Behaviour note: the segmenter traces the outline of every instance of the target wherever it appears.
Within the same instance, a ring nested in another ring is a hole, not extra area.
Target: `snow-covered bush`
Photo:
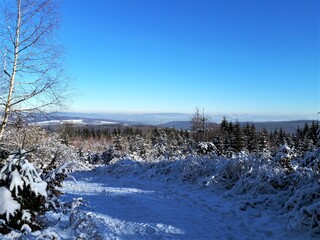
[[[288,216],[289,222],[294,228],[299,229],[306,227],[312,232],[320,234],[320,181],[316,182],[311,182],[299,188],[295,189],[292,195],[285,204],[282,210],[283,213]]]
[[[88,152],[86,156],[86,161],[91,164],[98,165],[98,164],[102,164],[100,153],[94,153]]]
[[[57,133],[50,133],[39,127],[31,126],[24,126],[23,128],[19,128],[9,127],[5,133],[4,137],[2,141],[2,148],[10,152],[16,152],[20,149],[28,149],[33,150],[28,154],[29,158],[28,160],[38,167],[44,168],[48,165],[54,162],[55,166],[59,166],[67,160],[73,160],[79,158],[76,150],[74,147],[65,145]],[[0,156],[1,159],[1,153]]]
[[[196,152],[199,154],[203,154],[216,153],[217,151],[217,149],[215,145],[211,142],[201,142],[197,144],[196,148]]]
[[[74,235],[78,237],[75,239],[88,239],[103,240],[104,238],[99,227],[99,219],[93,218],[90,213],[84,213],[83,211],[79,211],[73,210],[71,214],[70,215],[69,221],[71,230],[75,231],[74,232]]]
[[[180,175],[180,179],[184,182],[192,183],[205,184],[207,178],[208,178],[213,175],[216,166],[216,162],[209,157],[189,157],[185,160],[183,160],[179,163],[182,165],[182,169]]]
[[[310,152],[307,152],[303,160],[302,161],[301,166],[306,167],[310,169],[316,174],[320,174],[320,148],[319,148],[315,150]]]
[[[274,158],[274,161],[279,163],[285,170],[288,174],[293,172],[294,170],[292,165],[291,162],[292,157],[294,156],[293,153],[292,149],[286,144],[283,144],[282,146],[281,144],[276,155]]]
[[[49,138],[44,139],[36,145],[33,145],[31,149],[35,149],[31,153],[30,159],[32,163],[39,167],[44,168],[49,165],[56,167],[60,166],[67,161],[75,160],[79,157],[75,148],[66,145],[61,142],[59,138],[56,134],[51,134]]]
[[[7,159],[8,155],[9,157],[10,152],[6,149],[0,147],[0,164],[3,160]]]
[[[109,164],[109,162],[113,160],[115,156],[114,155],[114,149],[111,145],[110,147],[101,153],[101,157],[100,158],[103,164]]]
[[[117,177],[121,177],[125,175],[137,173],[135,172],[141,170],[141,163],[135,160],[127,159],[116,159],[114,160],[113,160],[111,165],[107,167],[107,172],[116,175]],[[103,167],[99,168],[96,168],[97,173],[101,170],[104,174],[106,169]]]
[[[25,125],[20,127],[16,127],[11,125],[5,130],[3,138],[2,141],[3,147],[4,147],[11,152],[17,151],[19,149],[32,149],[32,146],[39,144],[42,140],[48,138],[50,134],[42,128],[34,126],[29,126]]]
[[[282,186],[286,183],[281,179],[285,175],[283,170],[269,162],[265,162],[258,159],[254,159],[250,157],[247,159],[235,159],[224,167],[222,172],[219,173],[223,175],[215,176],[216,181],[220,181],[222,185],[229,189],[226,193],[227,196],[232,196],[242,194],[250,194],[253,196],[264,194],[272,194],[277,193],[278,186]]]
[[[316,149],[316,150],[306,153],[305,156],[293,174],[290,175],[290,183],[292,187],[292,192],[289,198],[285,203],[282,210],[282,213],[288,216],[289,223],[296,228],[299,229],[307,227],[309,230],[311,232],[320,234],[320,173],[319,171],[320,167],[320,163],[319,159],[320,155],[320,148]]]
[[[151,152],[151,145],[150,141],[138,135],[134,135],[136,136],[133,136],[128,139],[129,143],[129,151],[131,158],[136,159],[142,158],[143,159],[147,160],[150,158]]]
[[[57,169],[50,173],[51,177],[47,179],[48,181],[43,180],[40,174],[31,163],[27,160],[30,155],[25,150],[14,154],[10,154],[5,165],[4,165],[0,171],[0,233],[5,234],[9,232],[13,229],[28,232],[34,231],[42,228],[41,223],[37,218],[50,209],[55,209],[59,206],[57,198],[60,193],[56,188],[56,186],[62,179],[62,169]]]
[[[112,161],[114,161],[118,159],[125,159],[127,156],[123,153],[120,152],[116,150],[115,149],[114,145],[109,145],[104,151],[98,152],[88,152],[83,156],[82,157],[84,160],[90,164],[95,165],[106,165],[110,163]]]
[[[281,209],[280,214],[285,215],[288,219],[288,224],[295,229],[299,229],[307,227],[312,233],[320,233],[320,185],[319,162],[319,149],[312,152],[308,152],[302,161],[294,158],[289,148],[281,146],[279,153],[274,159],[279,161],[272,161],[262,158],[257,158],[255,154],[239,156],[229,160],[223,160],[221,157],[217,162],[221,166],[216,168],[215,173],[208,185],[213,184],[223,185],[227,190],[223,196],[230,197],[234,197],[247,194],[246,201],[250,206],[255,206],[258,204],[265,204],[266,207],[271,205],[276,208]],[[296,165],[292,166],[294,161]],[[246,207],[240,208],[244,210]]]
[[[33,166],[28,161],[23,153],[11,154],[7,162],[0,172],[0,192],[1,190],[0,199],[0,217],[2,220],[2,224],[0,228],[0,233],[5,233],[12,229],[16,229],[28,231],[35,230],[41,228],[36,221],[36,216],[43,213],[47,207],[47,183],[41,179],[40,175]]]
[[[224,186],[225,188],[230,189],[236,184],[236,182],[245,177],[251,174],[253,169],[250,161],[244,157],[239,156],[234,158],[230,159],[224,161],[224,164],[222,164],[214,177],[215,181],[218,182]]]

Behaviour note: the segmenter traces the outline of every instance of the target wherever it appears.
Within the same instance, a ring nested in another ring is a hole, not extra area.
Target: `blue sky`
[[[320,111],[319,84],[319,1],[191,1],[178,0],[174,1],[142,1],[64,0],[61,4],[61,17],[60,42],[66,47],[66,64],[68,72],[74,79],[74,86],[78,93],[71,106],[71,110],[85,112],[177,112],[192,113],[196,107],[204,108],[207,113],[238,114],[282,115],[318,118],[316,113]]]

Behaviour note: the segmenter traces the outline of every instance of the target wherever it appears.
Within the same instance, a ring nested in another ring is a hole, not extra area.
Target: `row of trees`
[[[249,153],[264,154],[272,156],[276,154],[280,145],[286,144],[292,148],[297,155],[301,156],[306,152],[315,148],[319,145],[319,122],[314,121],[310,124],[306,123],[304,126],[300,127],[293,133],[288,133],[281,129],[273,131],[268,131],[264,129],[258,131],[253,123],[242,125],[238,122],[228,121],[225,117],[219,125],[209,125],[201,126],[201,130],[194,128],[189,131],[180,129],[139,126],[117,127],[77,127],[70,124],[65,124],[60,128],[60,132],[65,142],[80,148],[84,151],[98,152],[104,151],[108,149],[109,153],[116,150],[118,155],[129,154],[147,159],[153,157],[172,157],[196,153],[202,154],[212,152],[214,152],[219,155],[230,157],[242,152]]]
[[[298,127],[294,133],[286,133],[282,128],[270,132],[264,129],[258,131],[253,123],[241,126],[239,122],[235,122],[235,123],[228,121],[224,118],[220,126],[219,134],[214,138],[214,142],[222,153],[246,151],[250,153],[255,152],[263,152],[270,151],[271,153],[275,152],[279,145],[286,144],[295,148],[296,152],[302,154],[309,150],[313,149],[319,145],[319,122],[313,121],[310,126],[307,122],[303,127]]]

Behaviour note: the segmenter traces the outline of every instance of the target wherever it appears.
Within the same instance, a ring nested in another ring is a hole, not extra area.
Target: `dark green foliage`
[[[0,171],[0,187],[2,192],[9,195],[1,200],[3,204],[15,204],[15,210],[11,210],[7,209],[0,217],[2,221],[0,225],[0,233],[5,234],[14,229],[22,231],[30,229],[33,231],[43,228],[42,223],[39,217],[44,214],[48,209],[57,210],[61,207],[57,198],[61,193],[56,187],[61,187],[61,183],[64,179],[65,175],[62,167],[57,170],[53,169],[54,161],[44,170],[41,176],[31,163],[28,162],[27,158],[29,158],[28,152],[23,152],[19,152],[14,154],[10,154],[5,165],[4,165]],[[9,196],[11,200],[7,200]]]
[[[38,215],[42,215],[46,209],[47,198],[47,194],[33,189],[34,185],[38,185],[46,187],[46,184],[40,177],[33,167],[28,163],[23,154],[17,153],[11,157],[5,166],[1,169],[1,173],[0,186],[10,190],[12,198],[20,205],[19,211],[18,209],[12,217],[12,214],[8,220],[6,214],[1,215],[0,218],[6,222],[6,226],[1,228],[1,233],[6,233],[8,229],[16,229],[20,230],[23,225],[26,224],[33,230],[37,230],[42,227],[37,223],[36,218]],[[16,172],[16,174],[23,183],[22,186],[12,188],[13,180],[12,172]],[[27,219],[23,218],[24,212],[27,212],[30,217]]]
[[[3,160],[7,159],[10,153],[9,151],[0,147],[0,164]]]

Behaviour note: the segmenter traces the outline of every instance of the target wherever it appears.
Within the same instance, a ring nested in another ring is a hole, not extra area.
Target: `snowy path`
[[[161,181],[141,179],[137,176],[128,176],[117,178],[111,175],[95,176],[94,172],[88,172],[75,175],[77,182],[71,180],[64,182],[65,197],[70,199],[80,197],[86,200],[88,204],[87,215],[97,220],[104,239],[284,239],[288,236],[300,239],[288,233],[283,235],[278,233],[285,233],[282,226],[277,221],[274,216],[262,215],[261,211],[241,211],[238,204],[233,201],[223,198],[218,194],[191,186],[184,186],[176,184],[167,184]]]

